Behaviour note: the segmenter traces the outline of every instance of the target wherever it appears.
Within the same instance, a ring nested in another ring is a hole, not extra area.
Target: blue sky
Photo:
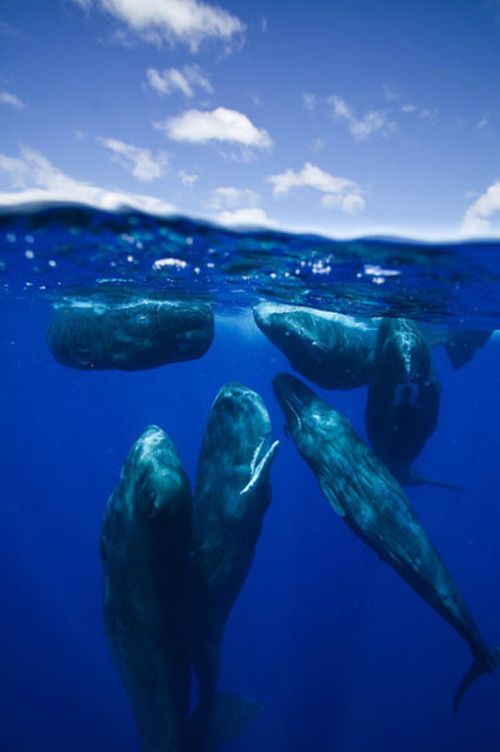
[[[228,223],[255,223],[341,235],[383,231],[415,235],[497,234],[500,228],[500,3],[493,0],[333,0],[321,2],[227,0],[220,5],[192,0],[0,0],[0,203],[10,203],[21,198],[70,198],[111,207],[123,200],[156,211],[171,210]]]

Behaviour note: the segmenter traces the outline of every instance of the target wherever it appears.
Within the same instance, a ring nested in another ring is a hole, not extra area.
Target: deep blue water
[[[270,388],[275,373],[290,369],[284,356],[259,333],[245,307],[266,293],[234,271],[234,307],[221,278],[203,279],[203,294],[224,298],[212,347],[202,360],[133,373],[76,371],[59,365],[51,356],[45,337],[55,291],[45,251],[33,260],[23,255],[27,247],[54,249],[59,241],[51,225],[30,231],[35,241],[21,247],[10,270],[14,243],[4,239],[13,227],[1,229],[4,293],[0,300],[0,455],[1,469],[0,532],[0,752],[139,750],[139,742],[129,705],[108,651],[101,615],[101,577],[98,541],[105,506],[127,452],[147,424],[157,423],[172,436],[192,481],[204,430],[214,396],[225,382],[237,379],[260,393],[270,411],[275,436],[283,440],[272,473],[273,497],[250,574],[228,623],[224,644],[221,688],[256,697],[265,708],[254,726],[231,749],[235,751],[342,752],[492,752],[500,747],[500,673],[480,679],[466,697],[458,715],[452,714],[452,696],[471,659],[467,646],[454,631],[342,523],[323,496],[314,477],[283,432],[283,417]],[[500,342],[494,337],[462,370],[453,371],[441,347],[434,350],[435,367],[443,387],[439,425],[417,463],[420,474],[462,486],[462,493],[417,486],[407,492],[429,535],[454,576],[488,643],[500,644],[500,497],[498,490],[500,443]],[[485,247],[438,249],[429,256],[410,256],[405,280],[420,301],[433,301],[433,307],[419,309],[419,319],[500,328],[499,247],[491,245],[484,275]],[[366,279],[356,283],[359,267],[374,260],[360,255],[342,260],[333,286],[346,273],[350,306],[379,313],[378,305],[397,312],[400,288],[381,294],[397,277],[368,288]],[[363,437],[366,390],[317,392],[349,418]],[[62,291],[85,285],[96,272],[86,255],[69,247],[65,269],[57,280]],[[331,304],[324,276],[319,275],[326,292],[305,282],[296,301]],[[461,269],[463,289],[457,294],[440,278],[430,282],[436,267],[443,273],[443,252],[455,276]],[[274,297],[293,300],[294,290],[284,284]],[[41,259],[37,273],[22,266]],[[281,269],[279,254],[265,260]],[[153,282],[138,273],[137,286]],[[395,247],[384,249],[385,261]]]

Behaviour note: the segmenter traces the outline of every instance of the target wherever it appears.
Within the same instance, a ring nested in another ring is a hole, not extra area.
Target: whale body
[[[211,749],[212,725],[219,673],[220,649],[225,624],[250,568],[266,511],[271,499],[269,472],[278,447],[278,442],[270,442],[271,424],[267,411],[259,395],[241,384],[229,383],[220,390],[213,405],[202,444],[199,460],[195,495],[193,537],[193,590],[196,607],[194,646],[194,659],[200,694],[199,706],[196,714],[199,725],[198,736],[203,740],[202,749]],[[248,716],[250,704],[244,703],[240,712]]]
[[[374,372],[368,391],[365,417],[368,436],[375,452],[402,483],[411,480],[411,465],[421,452],[426,442],[436,428],[438,420],[441,388],[432,366],[431,350],[416,324],[406,319],[383,319],[380,323],[377,337]]]
[[[308,308],[270,303],[265,302],[256,306],[254,310],[254,318],[257,325],[270,341],[284,353],[293,368],[318,386],[328,389],[353,389],[367,384],[372,375],[374,354],[374,331],[369,325],[350,316]]]
[[[178,752],[182,750],[188,711],[191,663],[188,625],[188,568],[191,528],[191,489],[173,443],[160,428],[151,425],[135,443],[124,464],[119,482],[108,502],[101,534],[100,549],[104,578],[104,620],[113,658],[129,697],[139,729],[144,752]]]
[[[205,354],[211,345],[214,334],[214,317],[211,305],[199,301],[176,299],[163,299],[111,298],[91,295],[87,297],[75,298],[57,307],[47,335],[49,347],[56,360],[64,365],[85,370],[115,369],[128,371],[153,368],[171,363],[199,358]]]
[[[466,607],[457,586],[426,535],[401,487],[385,466],[357,435],[348,420],[315,395],[307,386],[291,375],[280,374],[273,381],[275,393],[286,417],[287,429],[301,455],[314,472],[324,494],[334,509],[349,527],[405,580],[415,591],[449,623],[468,644],[474,659],[472,666],[463,679],[456,693],[454,703],[457,708],[465,692],[476,678],[493,670],[498,664],[498,653],[487,646]]]

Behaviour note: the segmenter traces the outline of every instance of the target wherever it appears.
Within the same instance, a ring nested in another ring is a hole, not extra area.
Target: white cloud
[[[260,201],[260,197],[258,193],[250,189],[239,189],[235,187],[227,186],[229,187],[220,187],[215,189],[211,192],[208,204],[211,209],[217,210],[243,208],[241,207],[253,208],[257,207]]]
[[[174,68],[167,69],[160,71],[154,68],[150,68],[145,72],[150,86],[161,95],[165,95],[170,94],[175,91],[179,91],[189,98],[194,97],[196,88],[200,88],[207,93],[213,93],[213,86],[208,78],[197,65],[185,65],[182,70]]]
[[[259,206],[261,198],[258,192],[250,189],[241,189],[231,186],[224,186],[212,190],[206,207],[217,213],[212,218],[217,222],[225,225],[244,226],[269,226],[273,223],[267,216],[265,210]]]
[[[312,140],[312,141],[310,145],[311,150],[316,153],[321,151],[325,146],[325,141],[322,137],[317,137]]]
[[[228,42],[237,34],[244,32],[244,24],[235,16],[219,7],[195,0],[73,0],[86,10],[97,6],[115,19],[125,24],[128,30],[140,36],[147,41],[158,45],[165,40],[171,42],[178,40],[185,43],[195,52],[202,41],[209,39],[220,39]]]
[[[10,187],[18,190],[11,192],[0,192],[0,206],[10,206],[21,203],[42,202],[77,202],[107,210],[113,210],[123,206],[127,206],[155,214],[164,215],[175,211],[174,207],[155,197],[139,194],[122,192],[104,189],[87,182],[78,181],[68,176],[50,162],[42,153],[26,147],[22,147],[20,157],[16,158],[0,154],[0,172],[4,173],[10,182]]]
[[[17,109],[22,109],[26,106],[21,99],[17,95],[4,91],[0,91],[0,104],[2,104],[13,107]]]
[[[462,229],[465,234],[485,234],[491,229],[492,221],[494,215],[500,215],[500,180],[493,184],[471,204],[466,211],[462,224]]]
[[[267,178],[267,182],[273,184],[273,192],[275,196],[286,194],[293,188],[312,188],[324,194],[321,200],[322,205],[328,208],[337,208],[346,213],[355,213],[363,210],[365,206],[364,191],[358,184],[351,180],[333,175],[324,171],[317,166],[310,163],[305,163],[301,171],[296,171],[289,169],[282,173]]]
[[[262,149],[269,149],[272,145],[272,141],[268,133],[263,129],[258,129],[247,116],[240,112],[222,107],[218,107],[213,110],[202,111],[195,109],[188,110],[180,115],[161,122],[153,123],[154,127],[165,132],[171,140],[180,142],[197,143],[206,143],[211,141],[232,143],[247,147]]]
[[[382,132],[385,136],[396,130],[397,126],[395,122],[390,120],[387,113],[381,110],[371,110],[361,117],[358,117],[349,103],[345,100],[337,96],[333,95],[327,98],[328,103],[332,105],[335,118],[345,122],[352,136],[358,140],[363,140],[367,138],[372,134],[378,131]]]
[[[161,178],[165,174],[168,160],[167,153],[160,151],[155,153],[148,149],[135,146],[113,138],[104,138],[100,137],[96,140],[108,150],[111,152],[111,159],[119,164],[134,175],[139,181],[148,182]]]
[[[199,177],[196,173],[190,173],[187,171],[182,169],[178,172],[178,176],[182,184],[189,187],[193,185],[198,181]]]
[[[302,99],[304,106],[307,110],[311,111],[315,110],[317,103],[317,99],[315,94],[310,92],[306,92],[302,94]]]
[[[484,116],[482,117],[480,121],[478,121],[475,127],[477,130],[481,130],[486,127],[489,123],[488,117]]]
[[[262,208],[251,207],[237,209],[233,211],[224,211],[215,216],[215,221],[221,224],[231,226],[270,226],[274,224],[270,219]]]
[[[399,93],[392,87],[384,83],[383,87],[383,91],[386,101],[395,101],[399,99]]]
[[[432,110],[428,108],[419,106],[414,104],[410,102],[406,102],[401,105],[400,110],[403,114],[413,114],[423,119],[435,119],[438,115],[438,110],[436,109]]]

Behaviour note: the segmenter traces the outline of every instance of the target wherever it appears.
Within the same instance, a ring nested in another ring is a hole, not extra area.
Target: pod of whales
[[[204,740],[203,749],[210,749],[211,731],[210,727],[219,674],[220,648],[225,624],[250,568],[266,511],[271,499],[269,472],[278,448],[278,441],[270,442],[271,426],[269,416],[262,400],[255,392],[237,383],[230,383],[221,389],[213,405],[202,444],[199,460],[195,496],[193,567],[194,595],[197,606],[195,629],[195,668],[199,682],[200,698],[197,714],[200,720],[199,733]]]
[[[159,428],[151,425],[134,444],[125,462],[118,484],[107,504],[100,545],[104,577],[104,618],[112,654],[135,713],[144,752],[215,752],[220,744],[240,736],[261,710],[256,702],[233,694],[217,694],[221,643],[225,622],[249,571],[265,514],[271,499],[269,472],[279,444],[270,440],[271,424],[263,402],[257,394],[236,382],[224,386],[214,402],[201,449],[194,510],[189,481],[171,439]],[[199,683],[199,704],[192,717],[188,716],[191,673],[193,666]]]
[[[374,374],[369,386],[365,417],[368,436],[376,454],[382,459],[392,473],[403,483],[414,482],[411,466],[436,428],[438,420],[441,388],[433,369],[430,349],[416,324],[406,319],[383,319],[380,323],[377,337]]]
[[[374,361],[374,330],[363,322],[342,314],[300,307],[270,303],[261,303],[254,308],[254,318],[257,325],[270,341],[283,352],[295,370],[322,388],[333,389],[353,389],[367,384],[372,377]]]
[[[56,360],[64,365],[85,370],[117,369],[129,371],[152,368],[175,362],[197,359],[204,355],[211,345],[214,334],[214,316],[210,305],[200,301],[176,299],[116,299],[90,296],[86,298],[74,299],[57,307],[48,331],[48,344]]]
[[[478,677],[494,670],[499,663],[498,652],[490,649],[483,640],[463,601],[458,589],[420,524],[408,500],[400,486],[384,465],[356,434],[349,421],[316,396],[307,386],[291,375],[280,374],[273,381],[274,391],[285,415],[288,433],[293,439],[300,454],[314,472],[324,494],[334,509],[350,528],[385,561],[431,606],[449,623],[468,644],[475,660],[459,686],[454,699],[454,707],[457,708],[465,692]]]
[[[173,443],[160,428],[151,425],[133,446],[124,464],[118,485],[108,501],[101,537],[100,548],[104,577],[104,616],[106,629],[114,660],[131,701],[145,752],[177,752],[181,750],[188,710],[191,661],[188,630],[187,595],[189,591],[188,570],[191,529],[191,494],[190,485]]]

